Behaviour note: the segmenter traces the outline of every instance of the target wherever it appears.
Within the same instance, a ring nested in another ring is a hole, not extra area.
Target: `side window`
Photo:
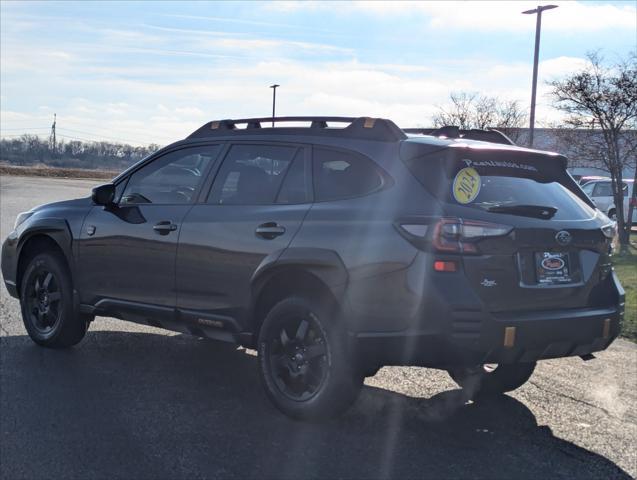
[[[592,195],[593,190],[596,184],[594,183],[588,183],[582,187],[582,189],[587,196],[591,197]]]
[[[308,161],[306,161],[304,149],[299,149],[284,179],[275,203],[284,204],[296,204],[305,203],[311,201],[311,174],[310,176]]]
[[[209,146],[191,147],[168,153],[154,160],[140,169],[131,176],[122,195],[120,204],[139,204],[143,203],[166,204],[186,204],[193,201],[194,193],[201,182],[208,166],[215,160],[220,148],[219,144]]]
[[[314,148],[313,165],[315,196],[316,201],[334,200],[362,196],[374,192],[383,186],[383,178],[379,170],[371,160],[361,155],[322,148]]]
[[[248,205],[273,204],[294,157],[299,149],[295,147],[264,145],[233,145],[226,156],[213,185],[212,190],[208,199],[208,203],[236,205]]]
[[[596,184],[593,192],[593,196],[596,197],[612,196],[612,190],[611,183],[609,182],[600,182]]]

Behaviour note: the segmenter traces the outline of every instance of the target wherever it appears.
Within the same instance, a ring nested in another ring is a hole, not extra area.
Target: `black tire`
[[[617,216],[616,211],[617,210],[613,209],[608,212],[608,216],[611,220],[616,222],[617,220]]]
[[[346,349],[346,334],[334,320],[333,310],[318,302],[299,297],[291,297],[278,302],[266,316],[259,333],[258,356],[262,382],[269,398],[280,411],[295,419],[309,420],[333,417],[345,411],[355,400],[362,386],[364,378],[357,370]]]
[[[451,377],[465,392],[471,399],[476,400],[486,399],[501,395],[507,392],[513,391],[523,385],[531,376],[536,366],[536,362],[526,363],[506,364],[498,365],[494,368],[489,365],[482,365],[475,367],[460,367],[447,370]]]
[[[89,318],[75,311],[73,300],[73,293],[70,275],[66,263],[60,256],[53,253],[42,253],[35,256],[28,264],[22,277],[20,296],[21,310],[24,324],[27,331],[32,340],[39,345],[52,348],[66,348],[74,345],[81,341],[88,328]]]

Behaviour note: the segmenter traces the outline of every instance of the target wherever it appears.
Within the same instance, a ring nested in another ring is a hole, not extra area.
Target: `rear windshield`
[[[590,219],[594,214],[593,210],[572,192],[558,182],[543,182],[530,178],[487,175],[480,175],[480,185],[476,198],[466,203],[466,197],[455,198],[452,191],[446,201],[461,204],[467,207],[495,211],[499,206],[514,206],[525,205],[549,207],[557,209],[551,218],[568,220]],[[503,208],[502,213],[515,213],[514,211],[506,212]]]
[[[432,194],[445,203],[494,212],[515,215],[536,216],[540,218],[566,220],[578,220],[589,219],[595,214],[593,209],[561,182],[561,170],[550,163],[546,165],[514,161],[474,160],[464,159],[457,161],[441,159],[438,161],[421,158],[410,162],[406,162],[411,171]]]

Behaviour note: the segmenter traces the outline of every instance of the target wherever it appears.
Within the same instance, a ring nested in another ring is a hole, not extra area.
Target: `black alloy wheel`
[[[37,255],[29,261],[22,275],[20,294],[21,308],[24,325],[29,335],[34,342],[42,346],[54,348],[65,348],[77,344],[85,335],[89,324],[94,316],[79,313],[74,306],[72,280],[69,269],[64,258],[59,254],[51,252],[45,252]]]
[[[287,398],[296,401],[306,401],[316,395],[322,387],[328,374],[328,362],[329,348],[323,331],[313,315],[309,314],[303,317],[290,316],[282,321],[278,329],[278,335],[271,339],[268,362],[276,385]]]
[[[347,345],[347,336],[333,304],[322,299],[292,296],[279,301],[269,312],[260,328],[258,342],[258,358],[261,377],[266,393],[275,406],[282,412],[295,419],[313,420],[333,417],[343,412],[354,402],[363,384],[364,377],[357,369]]]
[[[59,281],[56,277],[46,266],[42,265],[37,267],[31,276],[27,285],[26,300],[26,313],[31,323],[40,335],[45,336],[49,335],[59,323],[61,319],[62,307],[62,294]]]

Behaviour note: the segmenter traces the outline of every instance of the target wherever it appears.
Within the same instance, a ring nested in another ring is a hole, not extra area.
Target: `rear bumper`
[[[390,333],[356,333],[354,340],[357,357],[365,364],[380,365],[412,365],[434,367],[496,363],[532,362],[544,359],[584,355],[606,349],[618,335],[623,314],[623,298],[620,304],[606,308],[567,310],[520,313],[508,316],[503,316],[471,311],[455,312],[449,322],[449,331],[436,333],[412,331]]]

